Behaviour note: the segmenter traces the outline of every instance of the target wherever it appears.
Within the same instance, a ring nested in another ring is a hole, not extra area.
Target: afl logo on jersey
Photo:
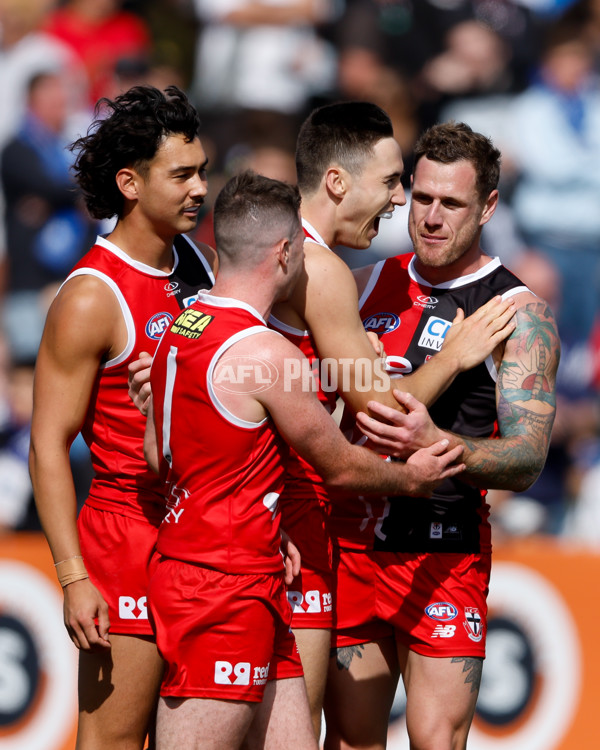
[[[432,604],[431,604],[425,608],[425,614],[430,618],[439,621],[448,621],[452,620],[457,616],[458,612],[457,608],[452,604],[448,602],[437,602]]]
[[[365,319],[363,322],[364,327],[367,332],[373,332],[379,335],[396,330],[400,325],[400,317],[394,313],[388,312],[383,312],[374,314]]]
[[[156,340],[160,339],[164,332],[169,326],[173,319],[172,315],[166,312],[160,312],[152,316],[147,323],[145,328],[146,334],[151,339]]]

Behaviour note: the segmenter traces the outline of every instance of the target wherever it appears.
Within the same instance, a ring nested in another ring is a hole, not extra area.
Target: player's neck
[[[476,272],[490,261],[490,256],[484,254],[478,246],[477,248],[465,254],[452,263],[441,266],[426,265],[416,257],[414,267],[416,272],[426,281],[433,286],[437,286],[444,283],[467,276]]]
[[[301,209],[302,219],[310,225],[315,230],[326,245],[333,248],[333,243],[335,232],[334,217],[334,213],[326,201],[312,197],[305,201],[303,197],[303,200]]]
[[[154,232],[146,231],[142,228],[133,226],[125,221],[119,221],[107,238],[125,253],[135,260],[162,271],[168,272],[172,270],[174,261],[173,250],[173,244],[174,236],[161,237]]]
[[[226,277],[222,274],[217,276],[216,282],[210,293],[211,296],[226,298],[240,301],[250,306],[254,309],[262,316],[264,320],[268,320],[273,304],[273,295],[272,291],[264,289],[266,285],[260,283],[260,280],[251,281],[247,277],[243,279],[232,277]]]

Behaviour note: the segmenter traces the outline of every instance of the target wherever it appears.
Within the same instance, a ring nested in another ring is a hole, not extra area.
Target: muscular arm
[[[104,283],[91,276],[81,276],[68,281],[51,306],[38,355],[34,383],[34,402],[29,463],[37,511],[56,564],[81,555],[76,524],[77,503],[69,459],[70,445],[82,426],[100,364],[109,351],[116,332],[119,328],[118,305],[113,294]],[[65,624],[75,644],[86,649],[93,644],[107,645],[108,618],[105,602],[88,578],[69,583],[64,589],[65,601]],[[93,616],[99,616],[99,634],[94,625]]]
[[[530,294],[519,295],[516,330],[507,342],[498,369],[496,399],[500,437],[496,439],[475,439],[444,432],[436,428],[424,415],[422,432],[418,434],[403,432],[403,414],[371,404],[379,417],[391,421],[391,426],[378,423],[361,413],[358,418],[361,428],[381,450],[388,450],[394,455],[406,455],[406,438],[413,440],[412,449],[428,444],[446,434],[452,445],[464,445],[463,459],[467,468],[465,476],[476,486],[521,491],[527,489],[536,479],[545,464],[556,407],[556,376],[560,355],[560,343],[553,315],[546,302]]]
[[[499,369],[496,393],[498,420],[501,438],[497,440],[473,440],[463,436],[459,442],[465,446],[465,459],[470,480],[479,487],[508,489],[521,492],[533,483],[543,468],[547,455],[556,407],[556,376],[560,355],[560,343],[554,318],[548,305],[542,300],[528,296],[528,301],[520,307],[517,313],[517,329],[507,343]]]
[[[440,443],[416,453],[406,464],[388,463],[367,449],[352,445],[347,441],[313,392],[303,387],[300,381],[285,382],[285,378],[279,378],[274,385],[237,406],[234,396],[226,405],[239,416],[257,421],[261,415],[251,403],[258,404],[269,414],[278,430],[287,442],[318,471],[327,484],[357,491],[366,494],[407,494],[427,497],[442,478],[456,474],[462,468],[451,464],[459,458],[462,448],[457,447],[456,452],[446,453],[446,445]],[[290,342],[271,332],[252,337],[253,342],[244,341],[231,347],[229,354],[246,355],[258,351],[282,373],[285,361],[303,356]]]

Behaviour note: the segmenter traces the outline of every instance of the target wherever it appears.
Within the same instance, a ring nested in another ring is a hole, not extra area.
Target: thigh
[[[111,635],[111,651],[93,652],[79,652],[79,721],[77,746],[89,750],[104,750],[108,747],[115,750],[141,750],[147,733],[151,728],[164,664],[153,640],[139,636]]]
[[[379,750],[386,746],[389,717],[399,677],[399,670],[395,642],[391,636],[374,642],[342,647],[334,650],[330,662],[325,698],[325,711],[326,731],[325,750],[336,750],[351,748],[360,748],[366,750]]]
[[[411,747],[415,750],[460,750],[466,747],[467,737],[474,714],[480,683],[483,659],[478,657],[447,657],[437,658],[425,656],[408,650],[403,646],[399,646],[399,657],[407,698],[406,718]]]
[[[318,745],[311,720],[305,684],[303,678],[278,679],[269,682],[262,701],[257,710],[243,746],[247,750],[281,750],[285,748],[296,750],[318,750]]]
[[[163,698],[159,700],[157,720],[157,741],[156,750],[236,750],[242,746],[243,739],[251,723],[258,704],[253,704],[241,702],[194,698]]]

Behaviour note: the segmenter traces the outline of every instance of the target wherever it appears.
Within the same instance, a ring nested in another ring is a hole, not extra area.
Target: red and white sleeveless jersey
[[[411,373],[439,351],[459,307],[469,316],[497,294],[506,297],[529,290],[494,257],[474,273],[432,287],[414,269],[414,255],[410,253],[386,259],[376,264],[360,300],[360,311],[365,329],[379,335],[386,354],[386,368],[391,376]],[[401,552],[488,552],[490,548],[489,509],[485,501],[485,492],[457,478],[446,480],[436,488],[431,499],[411,498],[344,497],[342,493],[331,494],[328,508],[330,528],[339,545],[346,548],[369,548]],[[495,388],[497,375],[492,357],[488,357],[486,361],[457,377],[429,410],[436,425],[458,434],[479,438],[498,435]],[[342,430],[354,424],[354,416],[343,414]],[[354,434],[355,441],[363,434],[357,430]]]
[[[105,238],[98,237],[95,245],[72,270],[67,280],[80,275],[92,275],[106,283],[118,299],[127,330],[127,343],[122,353],[101,365],[82,430],[83,436],[90,450],[94,476],[87,501],[91,507],[158,522],[163,517],[165,504],[162,486],[145,461],[143,454],[143,439],[146,421],[128,396],[128,366],[143,350],[153,354],[160,338],[166,328],[182,309],[194,301],[198,290],[213,287],[214,276],[204,256],[184,235],[176,237],[174,245],[174,267],[171,273],[163,272],[134,260]]]
[[[330,566],[330,550],[328,544],[323,543],[324,533],[319,533],[313,528],[315,543],[311,543],[305,536],[304,520],[307,516],[309,506],[315,503],[324,504],[327,500],[327,492],[320,476],[312,466],[291,449],[285,484],[285,489],[281,499],[282,517],[282,525],[297,544],[304,540],[301,550],[303,564],[321,570],[328,570]],[[319,400],[330,414],[335,410],[337,394],[330,389],[324,390],[320,378],[319,357],[310,331],[297,329],[279,320],[272,315],[269,319],[269,326],[281,333],[292,343],[300,349],[307,359],[313,375],[314,387]],[[303,218],[302,223],[306,242],[312,242],[331,250],[312,226]],[[309,382],[307,377],[304,382]]]
[[[236,300],[199,294],[199,300],[175,319],[158,346],[151,371],[156,432],[161,460],[161,475],[166,482],[168,511],[159,529],[157,549],[164,556],[211,567],[226,573],[272,574],[282,572],[278,501],[283,485],[287,446],[268,417],[259,423],[244,421],[231,413],[219,399],[219,389],[226,387],[227,379],[212,378],[219,358],[224,373],[227,366],[227,349],[242,339],[268,330],[263,319],[252,307]]]

